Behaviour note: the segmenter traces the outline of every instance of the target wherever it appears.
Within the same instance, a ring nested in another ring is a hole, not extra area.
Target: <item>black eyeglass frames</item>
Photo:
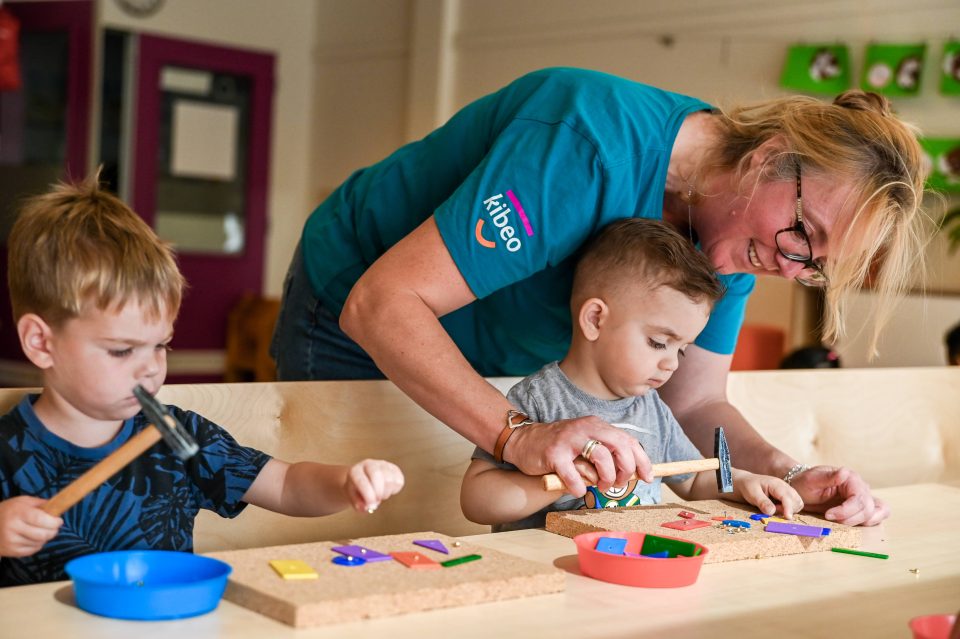
[[[823,258],[813,258],[810,240],[803,223],[803,216],[800,166],[798,163],[796,176],[797,190],[795,223],[791,226],[778,231],[775,236],[776,245],[780,254],[787,259],[803,264],[805,268],[795,279],[804,286],[815,287],[824,287],[828,285],[829,281],[823,270]]]

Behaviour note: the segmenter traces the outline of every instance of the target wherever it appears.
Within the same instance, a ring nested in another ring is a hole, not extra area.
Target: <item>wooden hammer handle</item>
[[[88,494],[106,481],[155,444],[161,439],[161,433],[154,425],[150,424],[107,457],[102,460],[55,495],[42,506],[43,510],[52,515],[59,516],[82,499]]]
[[[689,460],[665,463],[653,464],[652,468],[654,477],[670,476],[688,473],[719,469],[720,463],[719,458],[706,458],[708,459]],[[565,490],[565,485],[557,474],[547,474],[542,477],[543,486],[544,490],[549,492]],[[635,474],[629,480],[638,479]]]

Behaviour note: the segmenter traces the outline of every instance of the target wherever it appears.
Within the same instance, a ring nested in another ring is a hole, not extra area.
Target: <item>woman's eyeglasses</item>
[[[791,261],[802,263],[805,268],[795,278],[801,285],[812,287],[824,287],[828,285],[829,281],[823,270],[823,258],[813,259],[812,248],[809,237],[804,227],[803,221],[800,167],[798,163],[796,179],[797,183],[796,218],[793,226],[778,231],[775,236],[776,245],[780,254]]]

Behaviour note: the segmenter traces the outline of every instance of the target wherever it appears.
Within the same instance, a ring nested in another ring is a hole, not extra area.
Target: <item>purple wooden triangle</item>
[[[346,545],[344,546],[335,546],[331,548],[332,551],[340,553],[344,555],[360,559],[364,559],[368,562],[384,561],[393,559],[391,556],[357,545]]]
[[[445,554],[449,554],[448,550],[441,541],[437,540],[414,540],[413,543],[420,546]]]

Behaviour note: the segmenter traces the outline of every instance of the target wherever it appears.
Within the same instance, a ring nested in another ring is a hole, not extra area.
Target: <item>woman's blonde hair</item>
[[[868,282],[878,294],[871,348],[875,353],[878,337],[894,306],[916,276],[922,276],[924,265],[923,255],[929,234],[924,229],[922,152],[917,140],[917,129],[893,115],[888,99],[876,94],[853,89],[840,95],[830,104],[808,97],[797,96],[774,99],[721,111],[717,121],[721,138],[711,157],[704,159],[704,168],[730,170],[742,180],[748,170],[754,151],[770,140],[776,149],[770,156],[761,175],[770,180],[795,180],[799,166],[803,175],[819,175],[839,183],[851,184],[852,216],[836,221],[824,269],[829,278],[823,327],[824,338],[832,343],[845,335],[845,310],[853,294]]]
[[[27,313],[36,313],[53,327],[80,315],[86,304],[94,304],[98,309],[117,308],[130,301],[141,303],[149,319],[157,320],[163,312],[175,317],[179,309],[184,282],[170,247],[161,241],[147,224],[117,197],[100,189],[98,172],[77,184],[59,183],[48,192],[28,200],[12,228],[8,240],[8,281],[14,321]]]

